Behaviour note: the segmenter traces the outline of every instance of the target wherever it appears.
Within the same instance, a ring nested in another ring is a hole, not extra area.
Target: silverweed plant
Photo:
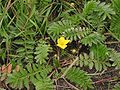
[[[0,0],[0,90],[120,90],[120,54],[120,0]]]

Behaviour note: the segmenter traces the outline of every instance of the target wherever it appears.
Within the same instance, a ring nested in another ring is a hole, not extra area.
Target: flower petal
[[[57,41],[57,43],[60,43],[64,41],[66,39],[64,37],[60,37]]]
[[[56,45],[63,49],[64,49],[68,46],[66,45],[62,45],[58,44]]]
[[[69,40],[65,40],[64,43],[65,44],[69,43],[71,41]]]

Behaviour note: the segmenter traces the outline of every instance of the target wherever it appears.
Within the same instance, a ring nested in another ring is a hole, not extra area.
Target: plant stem
[[[61,49],[57,48],[57,58],[59,62],[60,60],[60,50]]]
[[[67,84],[76,90],[80,90],[79,89],[70,83],[63,77],[63,78]]]
[[[76,62],[77,60],[78,62],[78,57],[76,57],[76,58],[72,63],[71,65],[70,63],[70,65],[66,70],[61,77],[61,78],[65,77],[67,73],[72,67]]]

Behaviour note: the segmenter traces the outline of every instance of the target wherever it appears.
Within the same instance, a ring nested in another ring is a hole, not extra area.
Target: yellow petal
[[[64,37],[60,37],[57,41],[57,43],[60,43],[64,41],[66,39]]]
[[[66,44],[71,41],[69,40],[64,40],[64,44]]]
[[[56,45],[63,49],[64,49],[68,46],[66,45],[64,45],[58,44]]]
[[[61,38],[59,39],[64,41],[66,39],[63,37],[59,37]]]

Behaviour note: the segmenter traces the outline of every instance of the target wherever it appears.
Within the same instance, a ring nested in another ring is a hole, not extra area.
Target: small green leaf
[[[27,88],[29,88],[29,80],[26,76],[26,79],[22,82],[24,82],[24,86]]]
[[[92,69],[94,65],[94,63],[92,62],[89,63],[89,68]]]

